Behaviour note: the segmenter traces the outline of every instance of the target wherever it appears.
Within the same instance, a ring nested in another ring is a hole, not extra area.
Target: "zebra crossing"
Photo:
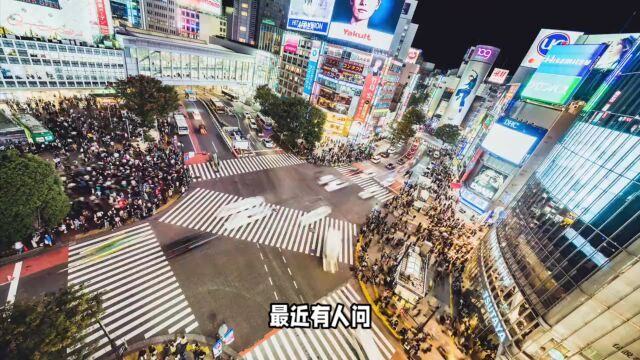
[[[272,210],[268,215],[258,220],[230,229],[224,224],[234,215],[218,216],[219,209],[226,205],[245,199],[237,196],[205,189],[197,188],[183,199],[177,206],[160,218],[161,222],[172,224],[271,246],[312,255],[321,256],[326,232],[332,227],[341,231],[343,238],[342,251],[338,261],[353,264],[353,246],[352,241],[358,232],[355,224],[332,218],[326,217],[310,225],[301,225],[299,219],[308,212],[265,203],[261,205]]]
[[[298,360],[305,359],[322,360],[345,359],[351,360],[368,359],[367,355],[363,353],[361,346],[354,330],[342,327],[335,329],[311,329],[289,328],[279,331],[243,355],[245,360],[268,360],[272,359],[283,360]],[[334,308],[337,303],[345,305],[344,313],[349,317],[348,310],[352,303],[362,303],[361,298],[348,283],[317,302],[324,304],[329,304]],[[394,347],[383,334],[376,324],[372,322],[371,329],[364,329],[364,335],[373,339],[377,347],[384,359],[390,359],[396,351]]]
[[[149,224],[142,224],[128,229],[69,247],[68,284],[84,284],[88,292],[103,292],[104,312],[100,320],[113,339],[118,343],[125,337],[129,343],[145,339],[158,334],[172,334],[178,332],[190,333],[197,328],[198,324],[167,261]],[[94,344],[96,351],[91,358],[98,358],[110,352],[111,346],[96,321],[87,331],[85,342]]]
[[[355,174],[352,169],[348,166],[341,166],[334,168],[338,171],[343,175],[347,177],[350,181],[358,185],[365,190],[375,187],[380,187],[382,188],[374,193],[374,197],[383,202],[385,202],[393,197],[394,193],[390,191],[377,182],[373,177],[367,177],[365,178],[361,176],[361,173]]]
[[[301,164],[305,162],[290,154],[277,154],[273,155],[255,156],[220,161],[220,168],[218,172],[214,171],[212,164],[208,162],[190,165],[187,166],[196,180],[200,181],[229,176],[251,172],[274,168]]]

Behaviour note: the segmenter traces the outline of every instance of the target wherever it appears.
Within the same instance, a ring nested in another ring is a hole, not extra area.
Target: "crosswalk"
[[[353,239],[357,233],[357,228],[355,224],[332,218],[326,217],[310,225],[301,225],[299,219],[308,212],[265,203],[260,205],[272,210],[267,216],[244,225],[229,229],[225,225],[232,215],[218,216],[218,209],[226,205],[242,200],[244,198],[233,195],[200,188],[197,188],[183,199],[177,206],[161,217],[159,221],[257,243],[318,256],[322,255],[322,249],[325,235],[329,228],[339,229],[343,236],[343,245],[339,261],[346,263],[353,264]]]
[[[268,360],[272,359],[283,360],[301,360],[305,359],[324,360],[342,359],[347,360],[365,360],[369,358],[364,353],[354,330],[340,326],[335,329],[312,329],[288,328],[277,332],[255,347],[243,354],[245,360]],[[360,296],[353,289],[348,283],[317,302],[325,304],[330,304],[334,309],[336,304],[343,304],[345,308],[345,316],[351,316],[348,312],[352,303],[362,303]],[[364,335],[374,340],[375,344],[383,358],[387,360],[391,358],[395,352],[393,345],[388,341],[376,324],[372,323],[371,329],[364,329]]]
[[[305,162],[290,154],[276,154],[274,155],[269,155],[245,157],[234,159],[220,161],[220,168],[218,172],[214,171],[212,164],[208,162],[186,166],[190,169],[196,181],[200,181],[258,171],[268,169],[288,166],[301,164]]]
[[[142,224],[125,230],[69,247],[69,258],[68,281],[69,285],[84,283],[88,292],[103,292],[103,306],[105,311],[101,318],[101,322],[114,340],[118,343],[124,338],[130,343],[161,334],[173,334],[177,332],[190,333],[199,326],[167,261],[149,224]],[[91,358],[98,358],[108,353],[111,349],[110,344],[98,324],[94,323],[87,331],[85,342],[94,344],[96,351]]]
[[[372,177],[363,177],[361,173],[355,175],[352,169],[348,166],[339,166],[334,168],[339,171],[343,175],[347,177],[350,181],[358,185],[365,190],[375,187],[380,187],[382,188],[374,193],[374,197],[380,201],[385,202],[393,197],[394,193],[383,187]]]

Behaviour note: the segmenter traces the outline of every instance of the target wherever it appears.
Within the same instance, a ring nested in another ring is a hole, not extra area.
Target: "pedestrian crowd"
[[[13,148],[19,151],[37,154],[52,161],[63,179],[66,191],[72,202],[72,210],[61,224],[39,230],[32,241],[34,247],[53,243],[52,235],[59,235],[74,231],[84,231],[101,228],[112,229],[119,227],[131,220],[140,220],[152,215],[175,194],[185,193],[192,179],[184,163],[180,144],[171,137],[172,129],[167,119],[159,119],[157,126],[160,140],[147,142],[140,140],[148,136],[139,120],[114,106],[100,106],[94,97],[69,97],[51,101],[33,99],[23,102],[9,102],[10,109],[17,113],[29,113],[37,119],[55,135],[55,141],[48,144],[25,143],[7,145],[5,149]]]
[[[186,360],[189,352],[192,354],[192,359],[197,360],[205,359],[206,353],[201,345],[196,341],[190,344],[185,335],[178,335],[176,339],[164,342],[161,346],[150,346],[146,349],[139,350],[137,354],[136,360]]]
[[[430,269],[433,273],[433,281],[437,281],[445,276],[452,275],[454,286],[459,286],[466,262],[475,244],[475,236],[484,229],[484,225],[470,225],[457,218],[456,211],[457,200],[450,187],[453,177],[449,164],[453,155],[450,151],[442,150],[440,158],[433,160],[423,174],[429,181],[424,185],[419,186],[407,181],[400,192],[381,207],[377,206],[368,216],[360,232],[362,238],[359,258],[354,270],[358,279],[380,289],[378,298],[374,301],[384,312],[394,306],[393,299],[397,272],[404,249],[415,246],[419,249],[429,249],[422,255],[429,255]],[[415,332],[401,326],[396,311],[388,311],[391,324],[403,338],[403,344],[409,356],[418,356],[418,352],[430,352],[433,346],[430,334],[424,330],[426,322],[418,326]],[[435,318],[453,333],[454,326],[453,319],[446,315],[441,315]],[[370,257],[369,249],[374,247],[378,250]],[[429,195],[427,200],[423,198],[425,190]],[[421,221],[416,221],[417,215],[421,213]]]
[[[313,151],[310,151],[307,157],[308,162],[316,165],[333,166],[344,164],[348,164],[367,160],[371,158],[375,149],[373,145],[335,140],[326,140],[318,145]]]

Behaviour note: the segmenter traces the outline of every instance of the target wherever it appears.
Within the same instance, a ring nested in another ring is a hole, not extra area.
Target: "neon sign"
[[[507,333],[503,326],[499,316],[491,298],[490,294],[486,289],[483,293],[483,301],[486,307],[489,319],[493,326],[497,336],[499,339],[500,343],[504,342],[507,338]]]

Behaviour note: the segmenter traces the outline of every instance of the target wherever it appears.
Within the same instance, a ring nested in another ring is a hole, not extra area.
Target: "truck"
[[[224,136],[228,139],[234,150],[241,152],[244,151],[249,151],[250,149],[249,141],[246,136],[242,133],[241,129],[237,127],[222,127]]]

